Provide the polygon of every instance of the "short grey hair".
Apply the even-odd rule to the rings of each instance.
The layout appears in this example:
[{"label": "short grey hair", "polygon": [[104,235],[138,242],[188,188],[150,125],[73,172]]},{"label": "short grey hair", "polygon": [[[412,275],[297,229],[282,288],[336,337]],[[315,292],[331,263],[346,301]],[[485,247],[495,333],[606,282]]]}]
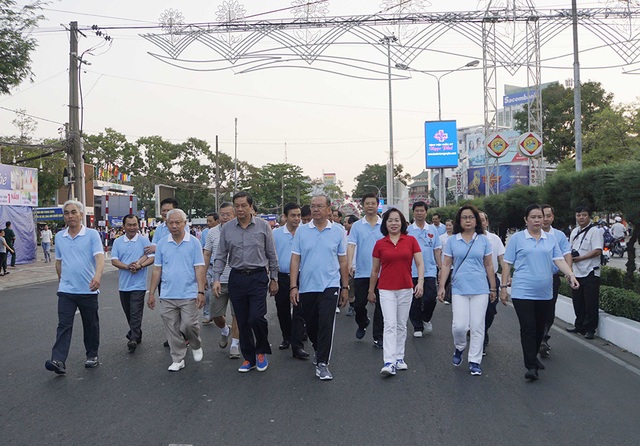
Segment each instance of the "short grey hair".
[{"label": "short grey hair", "polygon": [[63,213],[67,206],[74,205],[80,213],[84,214],[84,205],[80,202],[76,200],[67,200],[63,205]]},{"label": "short grey hair", "polygon": [[178,208],[174,208],[169,211],[166,216],[167,222],[171,216],[175,214],[179,214],[182,219],[181,221],[187,222],[187,217],[185,212],[182,210]]}]

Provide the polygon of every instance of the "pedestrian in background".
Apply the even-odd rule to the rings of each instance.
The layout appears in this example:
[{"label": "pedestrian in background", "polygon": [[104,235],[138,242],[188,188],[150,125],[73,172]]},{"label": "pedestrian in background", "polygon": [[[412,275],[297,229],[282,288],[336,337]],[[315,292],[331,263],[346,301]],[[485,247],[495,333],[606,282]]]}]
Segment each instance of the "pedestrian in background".
[{"label": "pedestrian in background", "polygon": [[[396,375],[396,370],[407,370],[408,366],[404,360],[405,348],[407,333],[407,323],[412,305],[412,300],[420,300],[423,294],[424,274],[424,266],[422,253],[418,242],[415,237],[407,234],[408,224],[403,214],[399,210],[392,208],[385,212],[382,219],[381,231],[384,237],[376,242],[373,251],[372,268],[368,293],[369,302],[375,302],[377,298],[375,291],[377,285],[384,321],[383,353],[384,363],[380,373],[386,376]],[[412,275],[412,265],[415,261],[417,272],[415,287]],[[426,207],[424,211],[426,217]]]},{"label": "pedestrian in background", "polygon": [[41,232],[41,243],[44,255],[44,259],[45,263],[51,263],[50,250],[51,244],[53,236],[51,231],[46,224],[44,228]]},{"label": "pedestrian in background", "polygon": [[7,254],[7,259],[10,252],[11,258],[10,266],[15,268],[16,260],[15,242],[16,238],[14,230],[12,229],[12,225],[10,221],[7,221],[5,225],[5,233],[4,237],[9,248],[11,248]]},{"label": "pedestrian in background", "polygon": [[[500,299],[506,306],[507,296],[507,284],[511,282],[511,297],[520,325],[520,336],[526,372],[525,378],[529,380],[538,380],[538,370],[545,368],[537,357],[544,335],[546,322],[553,305],[553,277],[554,265],[569,278],[572,288],[577,289],[579,284],[571,269],[564,259],[555,237],[542,230],[544,215],[541,205],[534,204],[527,207],[524,217],[526,229],[518,232],[511,237],[507,245],[503,263]],[[513,280],[510,276],[511,264],[514,269]]]},{"label": "pedestrian in background", "polygon": [[12,251],[12,248],[8,244],[4,236],[5,234],[5,230],[0,228],[0,276],[7,275],[10,273],[7,270],[7,253]]},{"label": "pedestrian in background", "polygon": [[492,251],[491,244],[485,235],[477,208],[472,205],[464,205],[457,212],[454,223],[453,235],[447,240],[444,250],[444,260],[439,279],[438,299],[444,302],[445,294],[444,286],[450,274],[452,275],[452,309],[453,315],[452,330],[455,348],[452,362],[457,368],[462,362],[462,355],[467,346],[467,330],[470,329],[470,337],[468,357],[470,373],[476,377],[482,374],[481,364],[485,330],[485,315],[488,302],[497,299],[495,276],[491,255]]}]

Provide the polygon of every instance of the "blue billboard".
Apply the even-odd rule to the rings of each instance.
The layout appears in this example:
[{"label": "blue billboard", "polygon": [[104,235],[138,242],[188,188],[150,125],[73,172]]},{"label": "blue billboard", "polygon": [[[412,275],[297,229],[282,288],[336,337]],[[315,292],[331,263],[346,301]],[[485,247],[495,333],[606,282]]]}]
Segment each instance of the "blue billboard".
[{"label": "blue billboard", "polygon": [[426,168],[458,168],[458,152],[457,129],[456,121],[427,121],[425,124],[425,141],[426,163]]}]

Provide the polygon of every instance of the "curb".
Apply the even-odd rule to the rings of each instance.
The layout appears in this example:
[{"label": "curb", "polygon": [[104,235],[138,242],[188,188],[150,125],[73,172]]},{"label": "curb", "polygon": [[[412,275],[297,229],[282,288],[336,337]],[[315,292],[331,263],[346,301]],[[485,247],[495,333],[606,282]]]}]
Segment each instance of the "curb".
[{"label": "curb", "polygon": [[[611,315],[600,309],[598,328],[596,332],[597,336],[622,348],[637,356],[640,356],[640,322],[634,321],[624,318]],[[569,324],[573,324],[575,320],[575,315],[571,298],[559,294],[556,306],[556,317]]]}]

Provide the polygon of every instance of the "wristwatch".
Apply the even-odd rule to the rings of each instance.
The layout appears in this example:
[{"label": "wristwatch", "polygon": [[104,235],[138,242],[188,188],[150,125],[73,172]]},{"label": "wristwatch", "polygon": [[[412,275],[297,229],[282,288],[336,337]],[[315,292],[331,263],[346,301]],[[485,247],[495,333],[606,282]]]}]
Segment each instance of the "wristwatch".
[{"label": "wristwatch", "polygon": [[205,292],[203,291],[198,291],[198,295],[199,294],[205,295]]},{"label": "wristwatch", "polygon": [[342,285],[341,290],[350,290],[350,287],[348,286],[343,286]]}]

